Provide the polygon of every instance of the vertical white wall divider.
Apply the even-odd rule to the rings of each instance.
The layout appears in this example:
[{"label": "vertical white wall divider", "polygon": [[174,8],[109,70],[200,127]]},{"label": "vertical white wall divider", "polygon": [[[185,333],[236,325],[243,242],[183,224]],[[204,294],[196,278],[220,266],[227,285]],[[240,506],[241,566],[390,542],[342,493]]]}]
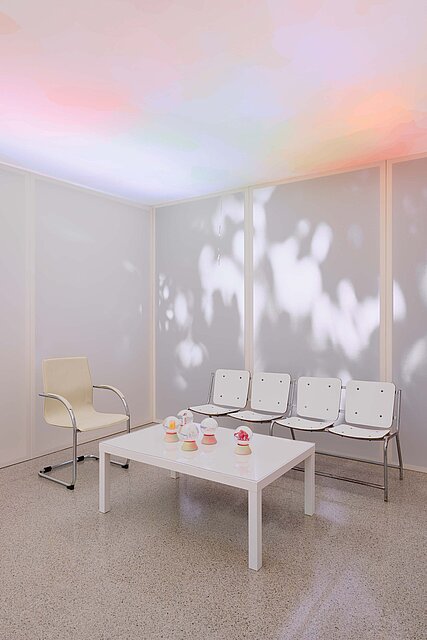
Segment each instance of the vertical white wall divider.
[{"label": "vertical white wall divider", "polygon": [[381,174],[380,237],[380,376],[383,381],[392,381],[392,341],[393,319],[393,286],[392,263],[392,242],[391,173],[388,161],[381,164]]},{"label": "vertical white wall divider", "polygon": [[393,380],[402,390],[401,442],[405,468],[417,471],[427,472],[427,433],[425,429],[425,406],[424,393],[427,381],[426,355],[427,345],[427,255],[426,248],[427,212],[427,153],[420,153],[387,160],[389,174],[388,179],[389,187],[388,210],[390,222],[389,239],[393,294],[392,315],[393,332],[391,336],[392,342],[392,372]]},{"label": "vertical white wall divider", "polygon": [[244,342],[245,368],[252,372],[254,364],[254,344],[253,321],[253,203],[252,188],[247,188],[244,194],[244,232],[245,236],[244,257],[244,286],[245,304],[244,327]]},{"label": "vertical white wall divider", "polygon": [[0,466],[6,466],[28,459],[30,455],[29,412],[29,382],[31,376],[27,351],[29,347],[30,328],[29,319],[29,249],[28,226],[29,216],[27,180],[26,173],[18,169],[0,165],[0,288],[2,299],[0,342],[1,365],[0,370],[0,428],[1,434],[0,457]]},{"label": "vertical white wall divider", "polygon": [[151,236],[150,240],[151,248],[150,264],[151,294],[151,325],[150,329],[151,335],[151,360],[150,364],[151,380],[151,402],[150,413],[152,422],[157,420],[156,403],[156,349],[157,343],[156,336],[157,300],[156,258],[156,238],[155,231],[156,211],[155,207],[151,207],[150,214],[150,220]]},{"label": "vertical white wall divider", "polygon": [[27,395],[27,437],[29,457],[32,458],[34,454],[35,407],[37,400],[35,378],[35,206],[35,178],[33,174],[27,173],[25,177],[26,201],[25,199],[26,215],[26,230],[27,234],[26,251],[26,271],[27,275],[26,308],[26,328],[25,345],[27,357],[26,365],[27,369],[26,375]]},{"label": "vertical white wall divider", "polygon": [[195,198],[156,207],[155,233],[156,292],[155,303],[156,353],[156,418],[158,419],[192,404],[198,404],[205,401],[212,371],[220,367],[242,369],[245,365],[246,346],[249,354],[250,345],[245,341],[245,242],[247,237],[245,223],[245,208],[246,196],[245,189]]}]

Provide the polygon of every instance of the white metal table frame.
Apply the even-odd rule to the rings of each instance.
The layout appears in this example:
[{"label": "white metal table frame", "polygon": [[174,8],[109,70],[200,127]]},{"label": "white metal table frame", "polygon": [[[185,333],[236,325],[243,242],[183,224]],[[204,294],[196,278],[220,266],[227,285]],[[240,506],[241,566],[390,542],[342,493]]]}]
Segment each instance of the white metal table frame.
[{"label": "white metal table frame", "polygon": [[[285,463],[258,481],[251,480],[243,477],[235,476],[177,461],[164,457],[155,456],[126,447],[115,445],[113,439],[99,443],[99,511],[104,514],[111,510],[110,491],[110,459],[112,454],[168,470],[172,478],[179,478],[179,473],[243,489],[248,492],[248,532],[249,568],[258,572],[262,565],[262,493],[263,489],[291,469],[304,461],[304,514],[312,516],[315,511],[315,444],[298,442],[302,445],[306,445],[306,450]],[[270,436],[262,436],[270,440],[275,439]]]}]

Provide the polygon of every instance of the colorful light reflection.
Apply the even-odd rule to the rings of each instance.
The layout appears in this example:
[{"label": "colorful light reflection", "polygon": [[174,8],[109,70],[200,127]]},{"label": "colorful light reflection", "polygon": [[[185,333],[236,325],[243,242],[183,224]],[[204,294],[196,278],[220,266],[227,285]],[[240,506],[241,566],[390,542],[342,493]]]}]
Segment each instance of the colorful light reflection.
[{"label": "colorful light reflection", "polygon": [[409,7],[400,0],[320,0],[255,2],[220,0],[215,2],[152,0],[137,2],[130,0],[76,0],[72,3],[53,3],[49,0],[1,0],[0,11],[0,160],[146,203],[178,199],[329,169],[354,166],[390,157],[427,150],[427,40],[425,36],[427,5],[424,0],[414,0]]}]

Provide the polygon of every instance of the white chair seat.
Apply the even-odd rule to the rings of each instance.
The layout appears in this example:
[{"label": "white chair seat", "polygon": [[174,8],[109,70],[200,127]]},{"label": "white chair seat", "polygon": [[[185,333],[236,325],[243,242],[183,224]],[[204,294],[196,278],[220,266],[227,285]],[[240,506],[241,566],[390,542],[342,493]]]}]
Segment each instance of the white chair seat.
[{"label": "white chair seat", "polygon": [[269,414],[251,411],[252,410],[246,410],[230,413],[230,417],[238,419],[243,421],[256,422],[262,423],[263,422],[269,422],[276,419],[281,417],[281,414]]},{"label": "white chair seat", "polygon": [[190,410],[200,414],[212,416],[221,416],[229,414],[234,409],[229,407],[224,407],[212,404],[204,404],[206,405],[193,406],[189,407]]},{"label": "white chair seat", "polygon": [[357,439],[374,440],[379,440],[384,438],[388,433],[389,435],[391,429],[377,429],[361,427],[356,426],[344,423],[328,428],[328,433],[332,433],[338,435]]},{"label": "white chair seat", "polygon": [[[126,415],[122,414],[114,414],[98,412],[89,408],[84,408],[86,409],[76,412],[77,431],[83,432],[111,426],[124,422],[128,419]],[[58,412],[57,418],[53,414],[50,418],[55,426],[72,428],[71,422],[67,414],[60,413]]]},{"label": "white chair seat", "polygon": [[281,420],[277,420],[275,424],[293,429],[298,429],[306,431],[321,431],[326,429],[334,423],[330,421],[323,421],[301,418],[296,416]]}]

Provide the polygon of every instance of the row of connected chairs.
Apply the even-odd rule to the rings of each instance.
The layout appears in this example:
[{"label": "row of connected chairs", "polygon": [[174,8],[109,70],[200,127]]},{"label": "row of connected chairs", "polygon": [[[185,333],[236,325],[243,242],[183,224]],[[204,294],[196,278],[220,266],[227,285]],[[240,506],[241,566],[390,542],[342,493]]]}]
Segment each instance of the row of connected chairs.
[{"label": "row of connected chairs", "polygon": [[[401,392],[390,382],[350,380],[344,388],[339,378],[313,377],[304,376],[293,382],[289,373],[256,372],[251,376],[249,371],[219,369],[212,376],[207,404],[188,407],[194,412],[213,417],[225,416],[254,424],[270,423],[269,434],[273,435],[275,426],[289,429],[293,440],[296,432],[327,432],[341,437],[369,441],[383,441],[384,485],[320,472],[318,474],[379,488],[384,491],[384,500],[388,502],[388,447],[390,440],[396,438],[400,478],[403,479],[403,464],[399,437]],[[344,421],[340,420],[342,394],[345,390]],[[249,409],[246,409],[251,386]]]}]

